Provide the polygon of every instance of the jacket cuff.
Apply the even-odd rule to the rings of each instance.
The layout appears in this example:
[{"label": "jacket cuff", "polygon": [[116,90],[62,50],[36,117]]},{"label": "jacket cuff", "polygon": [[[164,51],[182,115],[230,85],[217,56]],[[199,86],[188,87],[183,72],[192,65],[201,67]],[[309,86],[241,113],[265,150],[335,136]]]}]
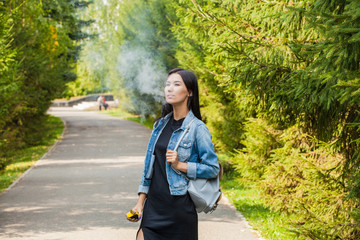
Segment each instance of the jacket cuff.
[{"label": "jacket cuff", "polygon": [[138,194],[143,193],[147,194],[149,190],[149,186],[146,186],[140,185],[138,189]]},{"label": "jacket cuff", "polygon": [[196,172],[197,166],[196,168],[196,163],[192,162],[188,162],[187,167],[187,176],[191,179],[196,179]]}]

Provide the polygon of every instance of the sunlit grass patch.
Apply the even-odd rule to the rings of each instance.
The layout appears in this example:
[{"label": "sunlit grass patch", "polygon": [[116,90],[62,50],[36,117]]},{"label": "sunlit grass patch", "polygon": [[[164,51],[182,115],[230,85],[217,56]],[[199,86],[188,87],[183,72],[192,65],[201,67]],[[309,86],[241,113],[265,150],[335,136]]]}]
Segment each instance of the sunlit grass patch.
[{"label": "sunlit grass patch", "polygon": [[41,134],[42,139],[41,145],[28,147],[23,149],[16,150],[8,154],[8,159],[12,164],[7,165],[5,169],[0,172],[0,192],[4,191],[7,188],[17,179],[28,169],[32,166],[51,148],[56,141],[60,138],[63,131],[64,127],[63,123],[60,118],[49,115],[43,125],[38,127],[42,129]]},{"label": "sunlit grass patch", "polygon": [[221,187],[223,192],[238,211],[242,213],[251,226],[261,234],[261,236],[267,240],[300,240],[304,239],[291,232],[291,220],[296,217],[292,215],[282,214],[278,212],[271,211],[261,196],[261,192],[253,185],[246,183],[239,177],[234,174],[225,174],[221,183]]},{"label": "sunlit grass patch", "polygon": [[101,113],[105,113],[111,116],[117,117],[121,117],[121,118],[139,123],[151,129],[153,128],[154,121],[151,119],[145,119],[141,118],[141,116],[129,113],[125,111],[120,108],[112,108],[112,109],[105,111],[101,111]]}]

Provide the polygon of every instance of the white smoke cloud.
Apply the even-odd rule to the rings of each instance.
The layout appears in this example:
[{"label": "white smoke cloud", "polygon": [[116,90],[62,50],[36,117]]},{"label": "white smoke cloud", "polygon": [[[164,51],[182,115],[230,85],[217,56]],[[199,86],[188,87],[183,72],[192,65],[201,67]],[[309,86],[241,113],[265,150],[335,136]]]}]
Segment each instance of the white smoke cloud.
[{"label": "white smoke cloud", "polygon": [[[163,90],[165,81],[167,76],[166,63],[162,54],[157,48],[159,36],[153,23],[150,9],[146,7],[146,4],[139,4],[135,3],[129,13],[120,12],[122,17],[111,14],[107,20],[94,25],[100,34],[97,45],[88,47],[88,67],[96,72],[96,76],[100,78],[102,86],[108,87],[114,90],[118,89],[121,93],[127,95],[126,100],[130,100],[131,103],[124,102],[124,106],[133,112],[145,116],[157,114],[161,105],[164,101],[164,95]],[[122,5],[120,1],[104,0],[99,0],[102,6],[101,9],[111,6],[111,9],[121,9]],[[114,23],[111,25],[107,24],[110,22]],[[119,12],[115,10],[113,13]]]},{"label": "white smoke cloud", "polygon": [[123,44],[121,54],[119,55],[118,60],[117,69],[122,77],[124,78],[126,87],[132,89],[136,90],[143,94],[152,95],[157,102],[162,102],[164,94],[163,91],[164,82],[166,78],[167,74],[165,68],[160,61],[156,60],[155,56],[150,52],[144,49],[139,47],[135,48],[128,44]]},{"label": "white smoke cloud", "polygon": [[91,50],[88,50],[86,54],[88,61],[89,68],[97,71],[101,71],[104,67],[105,63],[105,59],[103,55],[99,52]]}]

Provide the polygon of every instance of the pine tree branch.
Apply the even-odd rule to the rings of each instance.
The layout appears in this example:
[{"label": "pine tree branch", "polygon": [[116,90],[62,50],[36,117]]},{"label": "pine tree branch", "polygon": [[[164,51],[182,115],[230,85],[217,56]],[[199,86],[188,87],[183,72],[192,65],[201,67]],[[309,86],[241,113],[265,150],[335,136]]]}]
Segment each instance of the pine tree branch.
[{"label": "pine tree branch", "polygon": [[[247,60],[261,67],[266,68],[267,68],[280,71],[282,72],[286,72],[291,73],[291,71],[289,68],[279,67],[275,67],[261,63],[253,59],[244,51],[237,48],[231,46],[230,43],[225,43],[229,46],[227,47],[220,47],[223,49],[229,51],[227,52],[231,52],[230,49],[239,53],[239,55],[241,55],[245,56]],[[232,58],[227,57],[228,59],[241,60],[243,60],[236,57],[232,57]],[[234,53],[233,55],[235,55]]]},{"label": "pine tree branch", "polygon": [[255,27],[248,22],[240,18],[232,11],[227,8],[225,7],[227,6],[223,6],[225,10],[227,10],[233,17],[239,21],[240,21],[244,24],[256,31],[259,31],[260,29]]},{"label": "pine tree branch", "polygon": [[192,0],[192,1],[194,5],[198,10],[198,11],[202,17],[203,16],[206,19],[212,22],[229,30],[235,34],[239,36],[245,40],[251,43],[261,46],[267,46],[267,45],[252,41],[250,38],[256,38],[256,36],[246,36],[243,34],[239,33],[230,27],[218,18],[207,11],[204,11],[201,7],[197,2],[196,0]]}]

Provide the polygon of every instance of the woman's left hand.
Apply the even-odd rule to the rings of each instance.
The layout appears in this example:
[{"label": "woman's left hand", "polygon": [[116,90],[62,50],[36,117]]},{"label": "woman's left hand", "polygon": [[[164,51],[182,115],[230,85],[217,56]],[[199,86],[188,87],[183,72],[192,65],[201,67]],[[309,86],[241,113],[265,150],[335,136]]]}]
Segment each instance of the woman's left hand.
[{"label": "woman's left hand", "polygon": [[168,164],[171,164],[174,169],[177,169],[178,164],[179,163],[178,156],[178,155],[177,151],[173,151],[169,149],[167,149],[166,155],[166,159]]},{"label": "woman's left hand", "polygon": [[187,163],[179,161],[178,156],[178,155],[177,151],[174,151],[167,149],[166,155],[166,159],[168,164],[171,164],[172,168],[180,171],[186,174],[187,172]]}]

